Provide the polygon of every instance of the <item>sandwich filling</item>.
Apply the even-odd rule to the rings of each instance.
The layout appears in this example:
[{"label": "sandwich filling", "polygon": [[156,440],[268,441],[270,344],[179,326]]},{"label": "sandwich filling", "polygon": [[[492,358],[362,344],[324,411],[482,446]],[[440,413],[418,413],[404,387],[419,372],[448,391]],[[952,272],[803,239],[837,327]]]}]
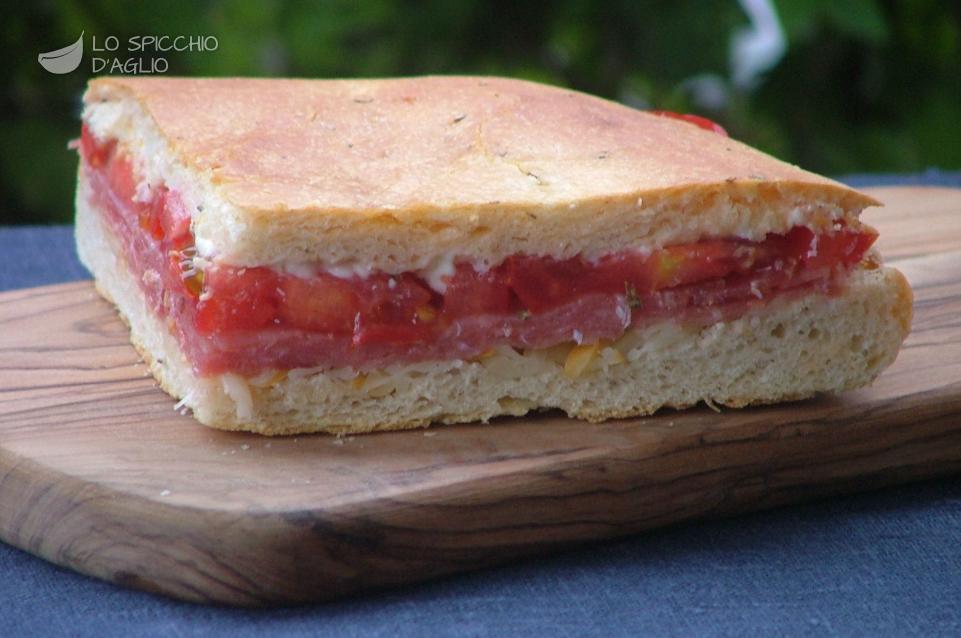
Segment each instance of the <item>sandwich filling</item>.
[{"label": "sandwich filling", "polygon": [[230,373],[252,376],[271,370],[351,367],[358,370],[378,369],[394,363],[477,358],[500,344],[520,349],[546,348],[563,343],[589,344],[617,339],[633,327],[665,319],[703,325],[735,318],[774,299],[816,291],[836,295],[848,274],[874,242],[877,233],[855,221],[834,220],[813,229],[802,224],[755,242],[737,238],[710,238],[649,251],[619,251],[594,259],[516,254],[487,269],[455,258],[438,283],[424,272],[345,273],[316,264],[293,269],[234,266],[198,257],[191,228],[191,214],[178,191],[139,180],[132,161],[114,140],[96,140],[84,126],[79,149],[91,201],[122,250],[128,268],[138,279],[151,310],[164,320],[199,377]]}]

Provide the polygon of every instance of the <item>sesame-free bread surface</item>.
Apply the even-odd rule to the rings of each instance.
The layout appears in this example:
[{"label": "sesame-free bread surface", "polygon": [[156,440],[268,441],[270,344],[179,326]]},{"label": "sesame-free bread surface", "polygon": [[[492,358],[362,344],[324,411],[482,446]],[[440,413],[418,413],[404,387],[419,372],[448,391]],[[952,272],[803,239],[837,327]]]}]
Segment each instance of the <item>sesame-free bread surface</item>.
[{"label": "sesame-free bread surface", "polygon": [[206,257],[242,266],[308,262],[400,272],[428,268],[439,255],[453,255],[492,265],[515,253],[565,257],[653,247],[714,236],[756,239],[800,224],[818,228],[839,217],[850,221],[875,200],[833,181],[799,169],[728,138],[675,119],[657,116],[573,91],[518,80],[478,77],[432,77],[374,80],[285,80],[106,77],[93,80],[85,96],[85,122],[100,138],[115,138],[132,154],[148,181],[160,179],[182,192],[190,207],[198,247]]}]

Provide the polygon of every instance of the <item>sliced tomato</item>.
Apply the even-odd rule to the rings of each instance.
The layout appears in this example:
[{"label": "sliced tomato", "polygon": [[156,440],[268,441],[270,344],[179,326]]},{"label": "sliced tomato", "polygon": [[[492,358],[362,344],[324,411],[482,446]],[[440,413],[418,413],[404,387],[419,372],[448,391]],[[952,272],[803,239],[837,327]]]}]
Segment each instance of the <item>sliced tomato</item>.
[{"label": "sliced tomato", "polygon": [[657,251],[648,256],[637,253],[621,253],[592,263],[581,259],[559,261],[541,258],[522,257],[510,259],[509,283],[525,307],[535,312],[558,306],[586,293],[631,294],[648,292],[725,276],[753,266],[752,248],[741,242],[717,240],[674,246]]},{"label": "sliced tomato", "polygon": [[506,281],[519,299],[524,309],[534,312],[538,312],[561,305],[572,300],[586,292],[584,285],[589,268],[587,262],[577,258],[558,260],[548,258],[525,256],[511,256],[505,262]]},{"label": "sliced tomato", "polygon": [[[116,201],[121,202],[131,210],[135,211],[140,228],[146,232],[148,236],[156,240],[164,239],[164,231],[159,218],[158,208],[164,205],[163,198],[155,199],[149,203],[136,201],[137,182],[135,178],[132,164],[127,156],[115,152],[115,143],[102,146],[96,146],[88,151],[82,151],[90,154],[104,171],[109,189]],[[87,144],[94,144],[91,138],[86,140]]]},{"label": "sliced tomato", "polygon": [[354,345],[372,343],[408,344],[426,340],[437,330],[444,320],[439,310],[440,302],[421,279],[410,273],[391,276],[384,274],[373,275],[363,280],[354,280],[359,292],[361,311],[354,335]]},{"label": "sliced tomato", "polygon": [[174,243],[179,244],[191,239],[190,234],[190,228],[191,216],[179,193],[175,191],[171,191],[165,187],[160,187],[154,195],[153,206],[153,214],[157,217],[165,238]]},{"label": "sliced tomato", "polygon": [[197,303],[196,325],[200,334],[211,334],[223,332],[257,330],[271,325],[277,317],[278,306],[277,277],[271,269],[262,267],[252,268],[214,267],[204,273],[205,293]]},{"label": "sliced tomato", "polygon": [[806,227],[800,226],[796,226],[789,231],[786,235],[770,235],[767,241],[772,242],[776,242],[779,238],[783,237],[783,246],[781,246],[780,255],[781,259],[790,259],[802,261],[811,254],[814,244],[816,235],[813,231]]},{"label": "sliced tomato", "polygon": [[490,314],[506,314],[512,311],[512,299],[511,290],[501,271],[493,268],[479,274],[469,263],[456,264],[454,274],[447,278],[447,285],[443,300],[443,313],[453,318]]},{"label": "sliced tomato", "polygon": [[355,318],[360,309],[360,302],[350,281],[324,274],[319,274],[310,280],[290,275],[282,277],[281,284],[280,316],[286,325],[312,331],[337,334],[349,334],[353,331]]},{"label": "sliced tomato", "polygon": [[589,272],[585,276],[590,280],[581,285],[591,287],[594,291],[612,294],[624,294],[629,290],[632,294],[650,289],[652,285],[651,263],[649,257],[640,253],[632,252],[624,252],[604,257],[592,264]]},{"label": "sliced tomato", "polygon": [[878,232],[871,228],[863,228],[856,233],[854,241],[849,243],[850,248],[846,252],[843,258],[845,265],[852,266],[861,261],[865,254],[873,245],[878,237]]},{"label": "sliced tomato", "polygon": [[112,141],[105,144],[99,144],[95,139],[85,123],[82,127],[80,142],[80,152],[88,164],[93,168],[99,168],[104,166],[116,147],[116,142]]},{"label": "sliced tomato", "polygon": [[[739,245],[732,241],[715,240],[668,247],[657,252],[650,261],[652,265],[651,269],[654,290],[689,284],[705,280],[724,277],[738,269],[739,261],[736,255]],[[743,249],[749,251],[749,246]]]},{"label": "sliced tomato", "polygon": [[153,199],[149,204],[136,204],[132,207],[137,211],[140,227],[150,235],[150,237],[156,240],[162,240],[164,237],[164,229],[161,221],[160,210],[165,205],[163,196]]},{"label": "sliced tomato", "polygon": [[133,200],[136,190],[136,185],[130,160],[124,155],[116,154],[109,159],[108,176],[108,182],[111,189],[116,197],[125,202]]},{"label": "sliced tomato", "polygon": [[809,252],[805,257],[805,265],[810,268],[830,267],[839,264],[850,266],[858,262],[864,254],[873,244],[877,237],[876,232],[856,232],[843,228],[832,233],[825,233],[818,236]]},{"label": "sliced tomato", "polygon": [[191,298],[199,298],[203,290],[204,278],[204,273],[197,270],[194,274],[185,276],[181,272],[181,278],[184,289]]},{"label": "sliced tomato", "polygon": [[701,128],[727,137],[728,135],[725,129],[718,124],[709,119],[702,116],[691,114],[682,114],[670,111],[662,110],[650,110],[651,114],[685,121],[695,125]]},{"label": "sliced tomato", "polygon": [[421,279],[412,274],[406,273],[392,276],[384,274],[373,275],[357,283],[365,317],[372,323],[391,323],[404,324],[418,322],[430,317],[432,311],[436,316],[436,310],[433,305],[433,296],[430,290]]}]

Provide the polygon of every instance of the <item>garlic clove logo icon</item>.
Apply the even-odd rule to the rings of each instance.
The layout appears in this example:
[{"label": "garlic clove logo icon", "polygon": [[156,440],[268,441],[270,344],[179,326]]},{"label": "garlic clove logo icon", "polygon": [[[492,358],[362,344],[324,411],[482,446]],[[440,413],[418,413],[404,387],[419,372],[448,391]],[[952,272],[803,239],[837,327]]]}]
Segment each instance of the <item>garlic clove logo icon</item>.
[{"label": "garlic clove logo icon", "polygon": [[57,50],[39,54],[38,59],[39,63],[48,71],[55,74],[65,74],[74,71],[79,65],[82,59],[83,49],[83,37],[84,33],[83,31],[77,41],[63,48]]}]

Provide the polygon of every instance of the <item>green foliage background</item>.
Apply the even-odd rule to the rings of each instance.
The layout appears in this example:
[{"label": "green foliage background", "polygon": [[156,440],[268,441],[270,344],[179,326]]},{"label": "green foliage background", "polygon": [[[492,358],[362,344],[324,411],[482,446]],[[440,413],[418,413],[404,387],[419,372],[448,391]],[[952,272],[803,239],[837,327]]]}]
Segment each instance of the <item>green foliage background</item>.
[{"label": "green foliage background", "polygon": [[[330,77],[463,73],[510,75],[569,86],[641,107],[700,113],[719,121],[736,137],[794,163],[825,174],[961,168],[961,2],[929,0],[773,0],[788,40],[788,51],[752,90],[738,89],[729,81],[731,37],[750,22],[736,0],[562,0],[549,5],[520,1],[386,0],[268,3],[223,1],[139,2],[98,1],[24,2],[0,24],[0,42],[6,57],[0,113],[0,223],[66,222],[71,218],[76,157],[65,144],[79,132],[79,99],[91,70],[88,51],[80,69],[69,75],[50,75],[37,64],[37,54],[72,43],[83,30],[88,48],[91,36],[171,35],[212,34],[220,40],[215,53],[167,53],[171,74]],[[709,104],[697,97],[695,78],[707,77],[728,96],[722,104]]]}]

